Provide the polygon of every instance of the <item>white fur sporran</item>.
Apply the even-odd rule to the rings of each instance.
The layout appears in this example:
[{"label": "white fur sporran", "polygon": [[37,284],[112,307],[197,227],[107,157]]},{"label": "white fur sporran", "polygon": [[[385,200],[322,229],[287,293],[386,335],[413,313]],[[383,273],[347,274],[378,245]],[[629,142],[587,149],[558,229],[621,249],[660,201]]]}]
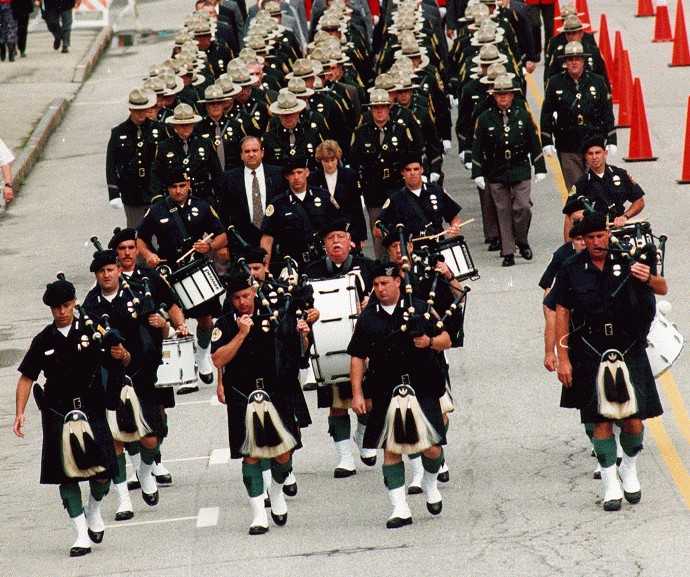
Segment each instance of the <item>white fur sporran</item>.
[{"label": "white fur sporran", "polygon": [[631,380],[628,368],[625,362],[623,353],[615,349],[609,349],[602,354],[596,380],[596,389],[599,414],[604,417],[617,420],[626,418],[638,412],[638,406],[634,387]]},{"label": "white fur sporran", "polygon": [[[92,429],[85,414],[79,410],[72,410],[65,417],[62,432],[62,453],[63,469],[66,476],[72,478],[90,478],[106,470],[102,465],[92,464],[83,468],[77,463],[84,458],[91,461],[96,460],[100,456],[92,451],[99,451],[96,445]],[[81,452],[80,456],[75,455],[75,450]]]},{"label": "white fur sporran", "polygon": [[279,414],[266,391],[261,388],[252,392],[249,396],[245,416],[245,438],[241,450],[242,454],[250,457],[270,459],[292,450],[297,444],[295,438],[286,428]]},{"label": "white fur sporran", "polygon": [[133,421],[136,430],[130,432],[121,430],[118,422],[117,411],[113,410],[107,410],[107,419],[112,435],[113,439],[125,443],[138,441],[143,437],[149,435],[152,431],[145,419],[142,412],[141,405],[135,390],[128,380],[121,390],[119,395],[122,406],[118,410],[129,410],[124,408],[129,404],[132,413],[127,416]]}]

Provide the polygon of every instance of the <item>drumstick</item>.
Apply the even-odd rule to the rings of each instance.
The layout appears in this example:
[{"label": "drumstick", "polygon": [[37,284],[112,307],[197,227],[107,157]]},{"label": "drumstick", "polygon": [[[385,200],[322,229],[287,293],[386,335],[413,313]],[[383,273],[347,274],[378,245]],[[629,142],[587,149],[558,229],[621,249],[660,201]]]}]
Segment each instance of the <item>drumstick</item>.
[{"label": "drumstick", "polygon": [[[192,248],[182,256],[181,257],[177,259],[176,263],[179,265],[180,261],[184,260],[193,253],[195,249],[193,248]],[[210,233],[206,235],[199,241],[202,242],[206,242],[214,237],[213,233]]]},{"label": "drumstick", "polygon": [[[445,230],[437,234],[419,237],[410,240],[413,242],[424,240],[434,240],[446,234],[447,230]],[[476,219],[472,218],[458,224],[456,228],[460,228],[474,221]]]}]

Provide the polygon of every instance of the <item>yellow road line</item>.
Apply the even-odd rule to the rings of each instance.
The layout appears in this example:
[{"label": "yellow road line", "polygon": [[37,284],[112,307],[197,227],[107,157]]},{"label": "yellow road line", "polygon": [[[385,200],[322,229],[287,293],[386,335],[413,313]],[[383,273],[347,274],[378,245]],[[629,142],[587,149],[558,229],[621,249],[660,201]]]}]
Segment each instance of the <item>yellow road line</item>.
[{"label": "yellow road line", "polygon": [[[660,418],[646,420],[646,427],[650,432],[669,471],[688,509],[690,509],[690,476]],[[666,371],[659,379],[663,391],[671,406],[671,411],[685,440],[690,444],[690,418],[677,385],[670,371]],[[559,161],[553,157],[547,157],[546,161],[550,172],[554,179],[556,187],[564,203],[568,195]],[[536,81],[532,75],[527,75],[527,89],[539,108],[542,106],[544,97]]]}]

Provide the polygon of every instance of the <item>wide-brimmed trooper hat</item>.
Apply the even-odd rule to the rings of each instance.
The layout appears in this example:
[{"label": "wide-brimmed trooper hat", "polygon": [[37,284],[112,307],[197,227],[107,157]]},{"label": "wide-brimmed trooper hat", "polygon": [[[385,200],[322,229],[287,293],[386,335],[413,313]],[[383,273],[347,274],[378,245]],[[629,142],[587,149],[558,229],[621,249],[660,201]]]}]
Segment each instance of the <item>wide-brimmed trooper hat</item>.
[{"label": "wide-brimmed trooper hat", "polygon": [[279,93],[286,92],[290,92],[299,97],[300,98],[308,98],[314,94],[314,90],[306,86],[304,79],[300,78],[293,78],[288,81],[287,87],[280,89]]},{"label": "wide-brimmed trooper hat", "polygon": [[316,75],[313,68],[313,61],[309,58],[300,58],[295,60],[293,64],[292,71],[284,76],[288,80],[293,77],[306,78],[313,77]]},{"label": "wide-brimmed trooper hat", "polygon": [[375,79],[374,86],[366,90],[369,94],[373,94],[374,91],[379,90],[391,91],[395,88],[397,81],[397,77],[390,72],[378,74]]},{"label": "wide-brimmed trooper hat", "polygon": [[249,65],[254,64],[265,64],[265,58],[261,55],[257,54],[257,52],[253,49],[251,47],[245,46],[240,52],[238,56],[243,60]]},{"label": "wide-brimmed trooper hat", "polygon": [[161,77],[155,77],[147,79],[144,83],[142,87],[153,92],[157,95],[165,95],[166,91],[166,85],[164,81]]},{"label": "wide-brimmed trooper hat", "polygon": [[242,69],[238,66],[228,66],[228,73],[227,73],[234,84],[240,87],[253,86],[258,82],[258,77],[250,74],[245,65]]},{"label": "wide-brimmed trooper hat", "polygon": [[231,78],[226,75],[224,75],[216,81],[215,85],[221,88],[225,97],[225,99],[229,99],[235,96],[241,92],[242,88],[234,83]]},{"label": "wide-brimmed trooper hat", "polygon": [[370,100],[367,106],[391,106],[392,104],[387,90],[375,88],[370,95]]},{"label": "wide-brimmed trooper hat", "polygon": [[390,91],[394,92],[412,90],[420,87],[418,84],[414,84],[412,79],[412,75],[407,72],[403,71],[399,71],[397,75],[397,80],[395,85]]},{"label": "wide-brimmed trooper hat", "polygon": [[184,88],[184,84],[183,79],[171,72],[166,73],[162,73],[158,78],[163,80],[165,84],[166,90],[164,94],[166,96],[173,96],[179,94]]},{"label": "wide-brimmed trooper hat", "polygon": [[282,92],[281,90],[275,102],[272,103],[269,108],[272,115],[287,115],[303,111],[306,107],[306,103],[290,91]]},{"label": "wide-brimmed trooper hat", "polygon": [[154,107],[157,102],[156,94],[151,90],[144,88],[137,88],[130,91],[128,99],[128,106],[130,110],[145,110]]},{"label": "wide-brimmed trooper hat", "polygon": [[506,75],[502,75],[496,77],[493,83],[493,87],[488,90],[489,94],[500,94],[514,92],[520,92],[521,90],[510,76]]},{"label": "wide-brimmed trooper hat", "polygon": [[173,112],[173,115],[166,118],[165,122],[166,124],[179,125],[195,124],[201,121],[202,117],[194,112],[194,110],[188,103],[181,103],[176,106]]},{"label": "wide-brimmed trooper hat", "polygon": [[558,56],[559,59],[578,58],[584,59],[590,56],[590,54],[585,52],[582,43],[578,41],[571,41],[566,44],[562,54]]},{"label": "wide-brimmed trooper hat", "polygon": [[478,55],[472,58],[472,62],[479,65],[488,65],[496,63],[506,63],[508,60],[507,56],[499,52],[498,48],[492,44],[488,44],[481,47]]},{"label": "wide-brimmed trooper hat", "polygon": [[489,66],[485,76],[483,76],[479,79],[480,83],[492,86],[497,77],[502,76],[506,76],[512,79],[516,75],[512,73],[508,73],[506,67],[501,63],[496,63]]},{"label": "wide-brimmed trooper hat", "polygon": [[470,44],[475,47],[491,44],[500,44],[503,40],[503,35],[497,33],[495,28],[490,27],[482,27],[472,37]]},{"label": "wide-brimmed trooper hat", "polygon": [[201,104],[220,103],[229,99],[231,96],[226,95],[223,90],[221,86],[216,84],[206,87],[204,93],[204,98],[196,101]]},{"label": "wide-brimmed trooper hat", "polygon": [[558,30],[559,33],[568,32],[574,32],[583,31],[590,26],[584,24],[576,14],[571,14],[565,17],[563,24]]}]

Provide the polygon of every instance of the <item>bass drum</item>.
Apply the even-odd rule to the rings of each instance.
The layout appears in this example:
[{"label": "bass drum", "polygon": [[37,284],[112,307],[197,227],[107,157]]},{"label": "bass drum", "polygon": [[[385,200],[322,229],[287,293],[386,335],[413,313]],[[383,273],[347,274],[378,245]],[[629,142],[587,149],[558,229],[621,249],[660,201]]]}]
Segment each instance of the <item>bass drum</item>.
[{"label": "bass drum", "polygon": [[197,377],[198,369],[195,362],[196,344],[193,336],[188,336],[176,338],[164,339],[162,347],[162,363],[158,366],[156,388],[163,388],[194,383],[197,381]]},{"label": "bass drum", "polygon": [[668,370],[679,357],[684,346],[684,338],[674,323],[669,320],[664,312],[670,312],[670,304],[665,301],[662,301],[657,304],[657,312],[647,337],[647,354],[654,376],[658,377]]}]

